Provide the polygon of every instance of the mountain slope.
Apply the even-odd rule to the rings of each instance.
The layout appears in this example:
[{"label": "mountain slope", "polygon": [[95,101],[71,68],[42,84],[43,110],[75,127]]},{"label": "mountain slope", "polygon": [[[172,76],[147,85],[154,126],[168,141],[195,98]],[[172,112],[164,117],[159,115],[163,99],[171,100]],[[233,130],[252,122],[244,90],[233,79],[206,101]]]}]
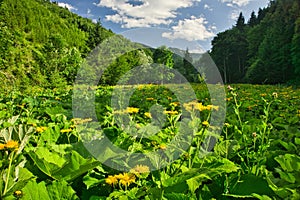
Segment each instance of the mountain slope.
[{"label": "mountain slope", "polygon": [[33,85],[50,86],[54,87],[72,82],[75,76],[77,68],[89,51],[102,41],[113,33],[102,27],[100,23],[94,24],[91,20],[83,18],[70,12],[66,9],[60,7],[55,4],[45,0],[4,0],[0,2],[0,40],[1,44],[0,59],[0,80],[5,87],[25,87],[28,85]]}]

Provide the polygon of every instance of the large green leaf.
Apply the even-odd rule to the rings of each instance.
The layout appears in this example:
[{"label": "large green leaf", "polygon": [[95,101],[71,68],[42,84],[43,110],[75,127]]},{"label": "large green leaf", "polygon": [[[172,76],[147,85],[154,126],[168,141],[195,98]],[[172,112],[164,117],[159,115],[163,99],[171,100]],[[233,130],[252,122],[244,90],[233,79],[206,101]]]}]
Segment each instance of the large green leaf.
[{"label": "large green leaf", "polygon": [[35,182],[37,181],[31,181],[23,188],[22,193],[23,194],[22,199],[27,200],[60,200],[58,199],[67,200],[74,200],[79,199],[76,195],[75,191],[64,181],[53,181],[50,185],[46,185],[45,181],[38,183]]},{"label": "large green leaf", "polygon": [[32,148],[28,153],[31,158],[36,165],[42,172],[51,177],[58,180],[63,180],[70,181],[79,176],[96,167],[101,163],[92,158],[85,159],[77,152],[71,149],[71,145],[51,145],[52,148],[40,147],[34,149]]},{"label": "large green leaf", "polygon": [[244,196],[247,197],[252,196],[253,193],[257,194],[262,195],[274,196],[274,193],[269,186],[267,181],[264,178],[255,176],[250,174],[245,174],[247,175],[242,175],[239,179],[237,183],[232,186],[231,187],[229,191],[230,191],[230,195]]}]

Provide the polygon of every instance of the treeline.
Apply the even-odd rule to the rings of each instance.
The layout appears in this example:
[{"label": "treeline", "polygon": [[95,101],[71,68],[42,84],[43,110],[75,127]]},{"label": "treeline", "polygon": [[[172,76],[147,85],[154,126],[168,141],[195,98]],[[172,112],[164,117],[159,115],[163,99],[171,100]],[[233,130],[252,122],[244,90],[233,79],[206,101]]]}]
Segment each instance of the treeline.
[{"label": "treeline", "polygon": [[13,87],[26,87],[30,85],[38,85],[44,87],[55,87],[64,86],[71,83],[74,79],[78,68],[87,54],[98,44],[106,38],[114,34],[110,31],[102,27],[100,22],[94,23],[90,20],[69,12],[66,8],[62,8],[48,0],[2,0],[0,4],[0,76],[1,86],[7,89]]},{"label": "treeline", "polygon": [[218,67],[223,77],[224,82],[229,83],[246,82],[250,83],[267,84],[286,83],[295,84],[300,82],[300,0],[275,0],[270,2],[266,8],[261,9],[257,12],[252,12],[250,19],[246,22],[241,12],[235,25],[230,29],[220,33],[213,39],[210,54]]},{"label": "treeline", "polygon": [[[121,36],[113,33],[113,32],[102,27],[101,22],[95,23],[88,19],[79,16],[69,11],[68,9],[59,7],[56,3],[48,0],[0,0],[0,74],[1,88],[6,90],[14,88],[22,89],[32,85],[42,87],[54,88],[58,87],[63,88],[74,83],[75,78],[82,79],[83,83],[89,80],[96,80],[100,85],[115,85],[119,83],[141,83],[146,81],[150,77],[156,77],[147,82],[165,82],[177,78],[172,71],[173,68],[178,71],[190,82],[198,82],[199,78],[192,64],[193,60],[188,51],[183,52],[184,56],[179,56],[168,48],[164,46],[154,49],[149,48],[142,45],[133,43]],[[90,62],[88,67],[78,72],[79,68],[85,65],[85,62]],[[106,39],[111,38],[108,45],[105,44]],[[133,69],[138,66],[141,66],[139,71]],[[90,53],[94,56],[91,63]],[[105,65],[109,63],[109,67]]]}]

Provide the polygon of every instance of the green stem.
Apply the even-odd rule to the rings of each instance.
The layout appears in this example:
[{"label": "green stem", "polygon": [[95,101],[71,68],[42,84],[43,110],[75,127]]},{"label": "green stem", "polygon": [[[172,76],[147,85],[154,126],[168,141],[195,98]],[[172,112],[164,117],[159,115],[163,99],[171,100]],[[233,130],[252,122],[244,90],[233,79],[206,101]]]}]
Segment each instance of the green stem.
[{"label": "green stem", "polygon": [[10,156],[11,158],[10,159],[9,168],[8,166],[8,171],[6,179],[5,186],[3,194],[4,196],[6,194],[8,186],[10,173],[13,159],[14,155],[14,151],[13,150]]}]

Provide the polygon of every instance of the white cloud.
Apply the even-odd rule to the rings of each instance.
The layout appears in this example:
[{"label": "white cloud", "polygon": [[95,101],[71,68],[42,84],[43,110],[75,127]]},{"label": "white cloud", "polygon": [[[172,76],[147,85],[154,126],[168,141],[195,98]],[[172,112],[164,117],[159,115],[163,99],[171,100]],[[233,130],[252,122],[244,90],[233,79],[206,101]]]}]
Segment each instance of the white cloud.
[{"label": "white cloud", "polygon": [[107,7],[117,12],[113,15],[107,15],[106,20],[122,24],[123,29],[124,28],[143,27],[147,27],[155,25],[167,25],[171,23],[172,19],[176,18],[178,14],[177,10],[180,8],[187,8],[192,6],[195,2],[199,2],[202,0],[171,0],[173,1],[167,0],[134,0],[140,3],[136,5],[131,4],[128,0],[100,0],[99,4],[94,3],[94,5],[101,7]]},{"label": "white cloud", "polygon": [[204,7],[204,9],[206,9],[210,11],[214,11],[213,10],[208,4],[205,4]]},{"label": "white cloud", "polygon": [[233,10],[230,15],[229,18],[236,21],[237,20],[239,16],[241,11],[237,10]]},{"label": "white cloud", "polygon": [[69,4],[65,3],[60,3],[59,1],[58,6],[65,8],[66,8],[71,11],[74,10],[78,10],[78,9]]},{"label": "white cloud", "polygon": [[249,4],[250,0],[219,0],[223,3],[228,3],[225,5],[232,7],[234,5],[236,5],[240,7],[245,6]]},{"label": "white cloud", "polygon": [[172,27],[172,32],[166,32],[161,35],[164,37],[170,39],[184,39],[190,41],[195,41],[200,40],[204,41],[215,36],[211,29],[207,28],[206,27],[207,22],[205,18],[201,17],[197,18],[193,16],[189,19],[179,20],[178,25]]}]

